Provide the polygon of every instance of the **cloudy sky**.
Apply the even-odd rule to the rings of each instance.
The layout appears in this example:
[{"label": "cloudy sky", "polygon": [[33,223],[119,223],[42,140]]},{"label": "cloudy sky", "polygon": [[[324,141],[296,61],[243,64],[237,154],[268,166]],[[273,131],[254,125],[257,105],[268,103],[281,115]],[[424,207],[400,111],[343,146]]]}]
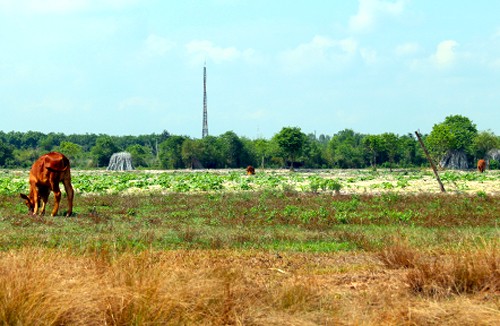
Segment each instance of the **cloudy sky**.
[{"label": "cloudy sky", "polygon": [[230,130],[241,136],[270,138],[284,126],[299,126],[303,132],[332,135],[346,128],[365,134],[428,132],[448,115],[459,114],[470,118],[480,130],[490,130],[500,136],[500,1],[483,0],[467,1],[443,0],[296,0],[192,0],[174,1],[152,0],[0,0],[0,130],[76,133],[103,133],[113,135],[133,135],[159,133],[166,130],[173,134],[200,138],[202,130],[203,84],[203,67],[206,61],[208,76],[208,115],[209,133],[216,136]]}]

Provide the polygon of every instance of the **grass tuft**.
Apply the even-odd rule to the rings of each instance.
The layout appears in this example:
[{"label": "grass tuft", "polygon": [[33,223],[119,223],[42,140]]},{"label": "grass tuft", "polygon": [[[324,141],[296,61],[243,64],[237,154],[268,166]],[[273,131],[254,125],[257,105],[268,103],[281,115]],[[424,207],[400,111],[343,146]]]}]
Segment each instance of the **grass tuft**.
[{"label": "grass tuft", "polygon": [[411,289],[415,293],[420,293],[429,296],[447,296],[453,294],[466,294],[482,292],[498,293],[500,290],[500,253],[498,249],[495,245],[491,245],[484,248],[480,248],[475,250],[460,250],[456,252],[447,254],[435,254],[430,257],[415,260],[413,269],[408,272],[407,281]]},{"label": "grass tuft", "polygon": [[378,253],[378,257],[383,263],[387,268],[395,269],[404,268],[411,268],[415,267],[415,262],[419,259],[420,253],[416,249],[412,247],[405,241],[400,239],[396,239],[393,244],[388,246],[384,248]]}]

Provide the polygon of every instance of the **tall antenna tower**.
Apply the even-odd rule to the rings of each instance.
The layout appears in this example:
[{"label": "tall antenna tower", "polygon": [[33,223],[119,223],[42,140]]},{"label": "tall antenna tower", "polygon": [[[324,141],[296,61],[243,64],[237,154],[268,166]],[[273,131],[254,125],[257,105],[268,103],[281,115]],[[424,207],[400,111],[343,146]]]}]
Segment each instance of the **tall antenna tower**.
[{"label": "tall antenna tower", "polygon": [[209,135],[208,134],[208,130],[207,111],[207,101],[206,82],[206,61],[205,63],[203,73],[203,121],[202,134],[202,138],[204,138]]}]

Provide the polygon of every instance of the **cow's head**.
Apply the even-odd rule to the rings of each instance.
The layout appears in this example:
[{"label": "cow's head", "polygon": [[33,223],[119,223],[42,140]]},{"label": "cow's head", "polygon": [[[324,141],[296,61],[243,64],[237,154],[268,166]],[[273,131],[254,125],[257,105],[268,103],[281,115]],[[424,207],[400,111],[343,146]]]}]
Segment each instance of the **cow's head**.
[{"label": "cow's head", "polygon": [[34,213],[35,203],[34,199],[26,195],[21,193],[20,196],[25,202],[26,206],[28,207],[29,213],[29,214],[33,214]]}]

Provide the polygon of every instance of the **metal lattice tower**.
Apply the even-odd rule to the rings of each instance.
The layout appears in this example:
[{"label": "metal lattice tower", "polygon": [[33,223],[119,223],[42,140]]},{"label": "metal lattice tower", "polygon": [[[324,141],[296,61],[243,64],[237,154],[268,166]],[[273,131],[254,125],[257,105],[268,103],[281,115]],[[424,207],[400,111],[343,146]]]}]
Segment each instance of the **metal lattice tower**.
[{"label": "metal lattice tower", "polygon": [[204,65],[203,82],[203,121],[202,134],[202,138],[208,136],[208,129],[207,110],[207,101],[206,82],[206,64]]}]

